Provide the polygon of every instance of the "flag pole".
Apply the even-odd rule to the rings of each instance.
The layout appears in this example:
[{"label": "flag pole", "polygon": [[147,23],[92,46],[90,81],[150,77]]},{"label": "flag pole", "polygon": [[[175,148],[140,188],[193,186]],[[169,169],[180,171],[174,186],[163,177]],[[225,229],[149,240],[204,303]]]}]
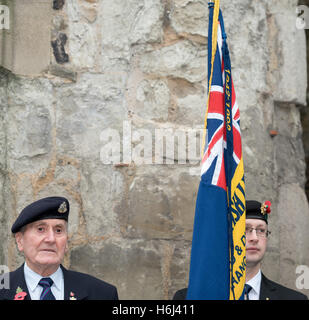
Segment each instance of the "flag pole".
[{"label": "flag pole", "polygon": [[206,138],[207,120],[209,104],[210,95],[213,72],[214,61],[217,47],[217,41],[218,21],[220,5],[220,0],[212,0],[208,2],[209,7],[214,6],[213,16],[212,37],[212,42],[211,47],[212,45],[211,62],[211,69],[209,74],[210,74],[208,86],[208,95],[207,100],[205,117],[204,121],[203,136],[202,152],[201,153],[203,158],[205,150]]}]

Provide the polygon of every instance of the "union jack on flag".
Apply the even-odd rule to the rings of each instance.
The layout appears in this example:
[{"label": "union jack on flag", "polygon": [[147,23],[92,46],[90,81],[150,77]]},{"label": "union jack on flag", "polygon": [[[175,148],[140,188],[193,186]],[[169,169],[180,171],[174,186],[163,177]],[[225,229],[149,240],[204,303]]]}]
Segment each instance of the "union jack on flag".
[{"label": "union jack on flag", "polygon": [[215,0],[215,4],[210,5],[208,43],[208,81],[209,85],[208,102],[205,120],[205,127],[207,134],[204,139],[204,149],[201,164],[201,179],[197,196],[191,254],[189,282],[187,294],[187,299],[198,300],[234,300],[243,299],[245,277],[245,189],[240,127],[240,115],[232,79],[230,59],[226,39],[222,14],[219,8],[219,0]]},{"label": "union jack on flag", "polygon": [[[207,136],[208,142],[205,146],[205,149],[202,161],[201,172],[205,181],[222,188],[226,190],[226,181],[224,155],[224,151],[227,147],[226,138],[225,113],[225,97],[224,93],[225,79],[224,62],[222,58],[222,32],[219,20],[218,28],[217,48],[214,63],[212,83],[211,85],[207,121]],[[240,119],[240,115],[233,84],[232,87],[232,108],[233,130],[233,158],[235,162],[233,166],[234,171],[240,161],[242,153],[241,146]]]}]

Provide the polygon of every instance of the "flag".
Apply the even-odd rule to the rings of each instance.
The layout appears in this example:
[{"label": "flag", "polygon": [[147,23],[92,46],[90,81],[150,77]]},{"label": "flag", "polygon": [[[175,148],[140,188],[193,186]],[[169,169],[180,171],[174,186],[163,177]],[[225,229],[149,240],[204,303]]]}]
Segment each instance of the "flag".
[{"label": "flag", "polygon": [[230,59],[225,35],[222,13],[219,7],[220,0],[216,0],[209,4],[208,60],[208,97],[204,128],[206,133],[204,137],[203,156],[201,163],[201,178],[196,203],[190,265],[189,284],[187,294],[187,299],[194,300],[234,300],[243,299],[246,266],[245,255],[245,188],[240,126],[240,115],[232,79]]}]

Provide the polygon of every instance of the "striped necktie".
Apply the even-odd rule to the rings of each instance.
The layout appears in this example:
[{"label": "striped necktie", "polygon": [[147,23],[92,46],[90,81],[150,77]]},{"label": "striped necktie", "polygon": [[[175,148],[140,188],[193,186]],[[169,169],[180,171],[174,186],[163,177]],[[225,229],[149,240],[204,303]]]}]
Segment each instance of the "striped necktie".
[{"label": "striped necktie", "polygon": [[245,300],[250,300],[249,297],[249,292],[251,291],[252,287],[250,285],[246,284],[245,285]]},{"label": "striped necktie", "polygon": [[43,289],[40,298],[40,300],[56,300],[51,290],[51,287],[53,283],[53,280],[50,278],[43,278],[39,281],[39,285],[42,286]]}]

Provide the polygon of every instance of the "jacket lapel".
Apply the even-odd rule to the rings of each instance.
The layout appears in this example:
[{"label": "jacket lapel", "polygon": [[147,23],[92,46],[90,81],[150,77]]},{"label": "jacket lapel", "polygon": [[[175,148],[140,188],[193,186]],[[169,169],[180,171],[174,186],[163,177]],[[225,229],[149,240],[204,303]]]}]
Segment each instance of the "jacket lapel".
[{"label": "jacket lapel", "polygon": [[[88,298],[88,293],[85,287],[80,284],[80,279],[77,272],[70,271],[66,269],[61,265],[61,268],[63,272],[64,284],[64,300],[82,300]],[[6,290],[5,294],[3,295],[4,299],[9,300],[15,300],[16,292],[19,287],[22,291],[22,292],[26,293],[23,300],[32,300],[28,290],[25,279],[24,274],[24,264],[14,271],[10,273],[10,289]]]},{"label": "jacket lapel", "polygon": [[87,299],[88,295],[88,294],[84,287],[81,286],[78,276],[78,273],[65,269],[61,264],[61,268],[63,272],[64,282],[64,300],[82,300]]},{"label": "jacket lapel", "polygon": [[258,300],[275,300],[277,299],[276,288],[262,273],[261,285],[260,294],[260,299]]},{"label": "jacket lapel", "polygon": [[14,300],[15,297],[17,293],[17,289],[21,289],[26,295],[21,294],[20,297],[24,296],[24,300],[31,300],[31,298],[25,281],[24,272],[24,263],[23,265],[14,271],[10,273],[10,290],[8,290],[8,293],[7,298],[10,300]]}]

